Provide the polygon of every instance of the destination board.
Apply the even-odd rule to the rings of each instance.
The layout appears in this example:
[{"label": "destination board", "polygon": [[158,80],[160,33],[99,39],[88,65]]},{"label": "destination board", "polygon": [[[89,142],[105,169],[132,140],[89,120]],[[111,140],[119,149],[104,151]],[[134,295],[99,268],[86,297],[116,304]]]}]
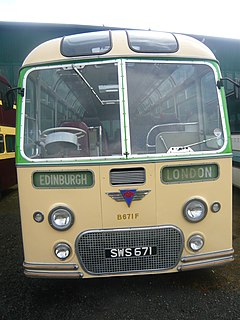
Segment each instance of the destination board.
[{"label": "destination board", "polygon": [[161,181],[164,183],[175,183],[194,182],[205,181],[214,180],[218,178],[219,176],[219,168],[217,164],[201,164],[199,165],[177,166],[167,166],[162,169],[161,174]]},{"label": "destination board", "polygon": [[93,184],[93,175],[91,171],[50,171],[48,172],[34,172],[33,175],[33,185],[37,188],[62,188],[66,189],[70,188],[84,188],[91,187]]}]

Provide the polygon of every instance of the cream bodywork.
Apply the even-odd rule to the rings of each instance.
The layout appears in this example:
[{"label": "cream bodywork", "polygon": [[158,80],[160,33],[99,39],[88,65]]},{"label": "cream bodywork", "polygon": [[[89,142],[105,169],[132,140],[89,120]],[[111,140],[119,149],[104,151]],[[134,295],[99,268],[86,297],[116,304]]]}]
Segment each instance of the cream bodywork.
[{"label": "cream bodywork", "polygon": [[[173,53],[161,53],[157,54],[158,58],[164,57],[173,58],[187,58],[185,57],[196,59],[207,59],[216,60],[216,58],[209,48],[199,41],[190,37],[183,35],[175,34],[176,40],[177,38],[179,44],[179,48],[177,52]],[[63,62],[69,61],[69,57],[66,57],[61,54],[60,49],[62,38],[58,38],[46,42],[42,44],[37,47],[28,55],[23,63],[23,66],[41,64],[44,60],[44,63]],[[111,31],[112,39],[112,47],[111,51],[107,53],[100,56],[101,57],[107,57],[111,58],[120,57],[146,57],[146,53],[138,53],[131,50],[128,45],[126,31]],[[147,57],[156,57],[156,54],[147,53]],[[82,55],[81,59],[89,59],[89,56],[83,57]],[[75,59],[79,59],[79,57],[71,58],[72,62]]]},{"label": "cream bodywork", "polygon": [[[232,229],[231,214],[232,210],[231,195],[231,158],[217,159],[194,160],[159,163],[146,163],[141,165],[146,170],[146,181],[143,185],[131,186],[111,186],[109,178],[109,173],[112,168],[122,168],[123,165],[79,166],[66,166],[63,170],[91,170],[94,174],[94,184],[91,188],[75,189],[38,189],[33,186],[32,175],[35,171],[58,171],[59,167],[18,167],[18,173],[19,189],[25,260],[25,273],[30,276],[54,276],[93,277],[83,270],[75,253],[75,242],[78,235],[86,230],[115,229],[138,227],[173,225],[182,230],[185,243],[182,254],[182,259],[175,268],[163,272],[175,272],[182,269],[183,261],[193,260],[195,255],[187,246],[187,240],[193,234],[200,234],[204,237],[205,243],[203,249],[196,254],[197,260],[206,260],[200,256],[206,254],[215,257],[228,255],[227,261],[232,259]],[[161,169],[167,165],[181,165],[202,164],[215,163],[219,165],[219,178],[213,181],[171,184],[162,184],[160,177]],[[58,205],[65,205],[73,211],[75,219],[73,226],[68,231],[58,231],[52,228],[48,221],[48,215],[51,210]],[[191,198],[201,198],[208,204],[208,212],[206,218],[198,223],[188,223],[183,216],[183,206]],[[120,189],[134,189],[141,190],[151,190],[141,201],[133,201],[129,208],[125,202],[117,202],[107,195],[108,192],[116,192]],[[68,243],[72,249],[71,257],[63,262],[59,261],[54,254],[54,246],[60,242]],[[33,215],[37,211],[44,213],[44,221],[40,223],[34,222]],[[219,201],[222,209],[217,213],[213,213],[210,208],[214,201]],[[140,163],[124,165],[125,167],[139,167]],[[73,270],[63,272],[65,267]],[[213,262],[209,265],[217,264]]]}]

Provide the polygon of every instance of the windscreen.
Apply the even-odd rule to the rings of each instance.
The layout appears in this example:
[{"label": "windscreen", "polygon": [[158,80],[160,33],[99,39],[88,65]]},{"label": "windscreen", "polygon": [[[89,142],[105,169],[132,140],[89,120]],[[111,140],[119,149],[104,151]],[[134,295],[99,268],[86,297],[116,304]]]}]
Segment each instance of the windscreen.
[{"label": "windscreen", "polygon": [[191,153],[215,151],[222,148],[224,141],[222,123],[214,71],[210,64],[149,60],[116,60],[104,62],[66,65],[62,66],[35,68],[27,74],[26,83],[24,126],[23,151],[28,158],[36,159],[57,158],[81,158],[132,157],[145,155],[149,157],[174,153]]}]

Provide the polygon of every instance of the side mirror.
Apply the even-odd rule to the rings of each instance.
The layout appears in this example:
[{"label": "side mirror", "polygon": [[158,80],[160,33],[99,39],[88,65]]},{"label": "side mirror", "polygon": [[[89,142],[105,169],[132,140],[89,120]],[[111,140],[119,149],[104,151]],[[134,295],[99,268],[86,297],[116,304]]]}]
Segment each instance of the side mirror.
[{"label": "side mirror", "polygon": [[236,99],[239,100],[240,98],[240,86],[236,86],[235,84],[234,89],[234,94]]},{"label": "side mirror", "polygon": [[24,89],[23,89],[19,87],[15,87],[17,88],[12,88],[7,91],[6,94],[6,98],[5,109],[9,110],[13,109],[15,104],[16,104],[16,94],[14,93],[17,93],[21,95],[23,98],[24,94]]},{"label": "side mirror", "polygon": [[230,78],[221,78],[221,79],[217,81],[217,85],[218,89],[219,89],[224,86],[224,80],[231,82],[234,86],[234,94],[235,98],[239,100],[240,98],[240,83],[239,83],[235,81]]},{"label": "side mirror", "polygon": [[11,89],[7,91],[6,96],[4,107],[4,109],[9,110],[13,109],[16,99],[15,98],[14,91],[13,93],[12,89]]}]

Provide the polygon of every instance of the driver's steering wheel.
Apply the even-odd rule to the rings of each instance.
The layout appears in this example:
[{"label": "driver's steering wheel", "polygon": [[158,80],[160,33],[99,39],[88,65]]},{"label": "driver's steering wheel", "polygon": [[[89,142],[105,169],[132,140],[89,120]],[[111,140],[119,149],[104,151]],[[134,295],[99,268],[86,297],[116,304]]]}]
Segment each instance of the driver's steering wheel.
[{"label": "driver's steering wheel", "polygon": [[67,132],[75,134],[77,137],[78,138],[82,138],[87,134],[86,131],[80,128],[72,127],[57,127],[53,128],[50,128],[45,130],[41,133],[41,137],[44,138],[48,137],[46,136],[52,133],[63,132]]}]

